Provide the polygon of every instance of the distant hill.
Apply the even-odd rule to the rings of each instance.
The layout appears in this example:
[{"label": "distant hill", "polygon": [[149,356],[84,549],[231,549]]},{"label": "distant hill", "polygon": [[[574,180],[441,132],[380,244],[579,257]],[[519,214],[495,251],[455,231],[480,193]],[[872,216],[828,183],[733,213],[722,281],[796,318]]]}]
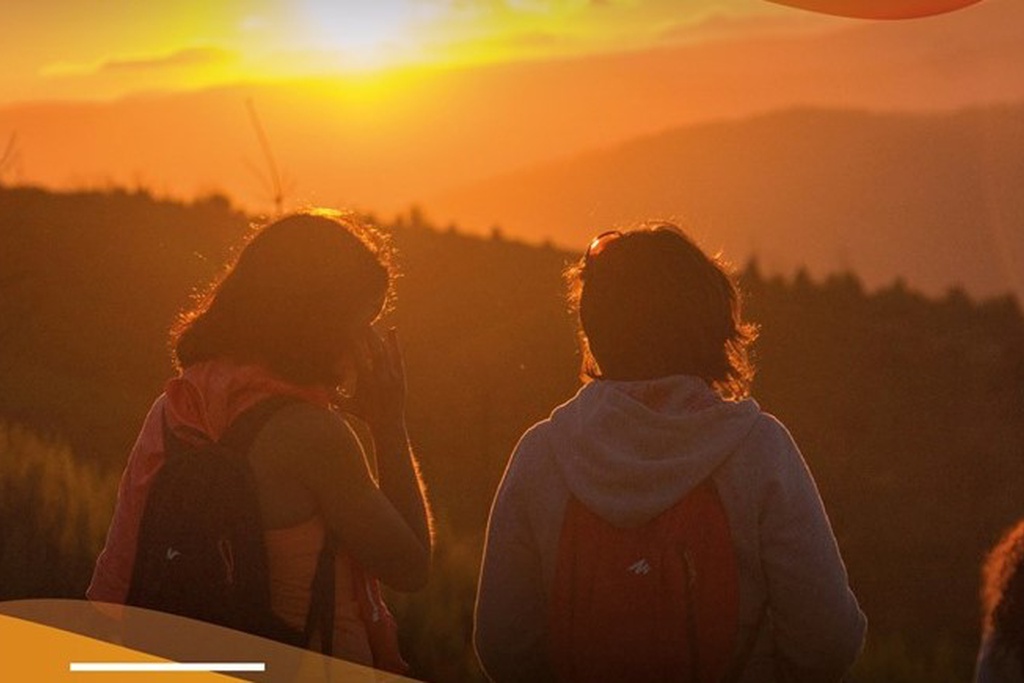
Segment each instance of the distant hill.
[{"label": "distant hill", "polygon": [[497,177],[430,200],[426,206],[439,217],[482,229],[498,223],[509,233],[537,239],[558,234],[558,243],[581,248],[590,236],[608,228],[651,218],[673,218],[685,223],[710,249],[724,248],[726,256],[740,263],[756,254],[768,272],[790,272],[804,264],[815,274],[852,269],[872,288],[903,277],[913,286],[938,295],[957,283],[982,296],[1011,291],[1024,295],[1024,125],[1024,104],[936,114],[887,114],[825,109],[796,109],[739,120],[688,126]]}]

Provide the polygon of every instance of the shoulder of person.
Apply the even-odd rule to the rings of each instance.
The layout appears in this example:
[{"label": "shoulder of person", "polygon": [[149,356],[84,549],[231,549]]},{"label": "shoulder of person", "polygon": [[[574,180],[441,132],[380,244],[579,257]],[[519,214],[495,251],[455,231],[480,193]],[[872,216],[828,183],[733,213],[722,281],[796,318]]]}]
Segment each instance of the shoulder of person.
[{"label": "shoulder of person", "polygon": [[508,460],[501,482],[501,489],[505,495],[511,495],[513,491],[527,490],[549,477],[554,476],[555,460],[554,447],[551,443],[553,432],[550,420],[545,419],[533,425],[521,436]]},{"label": "shoulder of person", "polygon": [[808,469],[802,454],[789,429],[773,414],[761,411],[755,419],[751,428],[735,452],[733,460],[745,472],[745,476],[753,475],[755,479],[769,480],[782,476],[790,475]]},{"label": "shoulder of person", "polygon": [[510,459],[509,468],[535,468],[551,458],[551,441],[554,433],[554,429],[550,419],[544,419],[534,424],[524,432],[515,446]]},{"label": "shoulder of person", "polygon": [[794,439],[788,428],[774,415],[764,411],[760,411],[755,418],[750,430],[741,445],[742,448],[753,450],[766,450],[770,451],[787,450],[799,452]]},{"label": "shoulder of person", "polygon": [[270,418],[256,440],[254,447],[259,449],[270,448],[278,451],[309,454],[342,452],[359,450],[358,442],[353,431],[342,415],[327,408],[303,401],[298,401],[281,408]]}]

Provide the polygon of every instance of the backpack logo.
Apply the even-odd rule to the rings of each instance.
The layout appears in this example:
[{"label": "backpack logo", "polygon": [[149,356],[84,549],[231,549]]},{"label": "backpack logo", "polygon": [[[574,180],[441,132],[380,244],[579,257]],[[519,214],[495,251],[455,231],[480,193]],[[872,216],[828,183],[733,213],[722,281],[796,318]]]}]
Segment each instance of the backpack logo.
[{"label": "backpack logo", "polygon": [[626,570],[636,575],[647,575],[651,570],[651,566],[645,557],[630,565]]},{"label": "backpack logo", "polygon": [[166,559],[169,561],[173,560],[177,557],[181,555],[181,552],[176,550],[172,547],[168,547],[166,553]]}]

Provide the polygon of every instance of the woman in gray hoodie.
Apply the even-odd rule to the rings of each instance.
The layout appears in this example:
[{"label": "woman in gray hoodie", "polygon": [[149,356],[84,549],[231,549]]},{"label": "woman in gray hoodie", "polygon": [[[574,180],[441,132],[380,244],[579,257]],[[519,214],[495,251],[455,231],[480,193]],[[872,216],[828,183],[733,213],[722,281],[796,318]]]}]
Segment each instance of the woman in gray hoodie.
[{"label": "woman in gray hoodie", "polygon": [[571,299],[579,315],[585,382],[577,394],[524,434],[513,453],[492,507],[479,585],[474,642],[486,675],[497,681],[554,681],[562,653],[552,649],[550,627],[564,516],[571,498],[618,529],[640,527],[667,511],[705,481],[712,480],[727,520],[738,576],[738,630],[730,677],[743,681],[834,681],[843,678],[862,648],[867,623],[850,588],[833,532],[809,470],[786,428],[747,395],[753,370],[745,353],[757,330],[742,320],[738,292],[729,273],[672,224],[655,224],[625,233],[614,231],[597,236],[571,274]]}]

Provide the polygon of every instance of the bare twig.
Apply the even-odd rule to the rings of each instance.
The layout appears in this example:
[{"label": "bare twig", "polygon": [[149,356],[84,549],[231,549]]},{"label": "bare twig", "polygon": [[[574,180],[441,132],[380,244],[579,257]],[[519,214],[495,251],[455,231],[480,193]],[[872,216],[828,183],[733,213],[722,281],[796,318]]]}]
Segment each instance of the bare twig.
[{"label": "bare twig", "polygon": [[248,98],[246,103],[250,116],[250,120],[259,141],[268,169],[273,192],[273,197],[277,216],[283,214],[284,193],[278,168],[268,139],[252,99]]},{"label": "bare twig", "polygon": [[2,155],[0,155],[0,181],[2,181],[4,175],[9,167],[13,167],[18,157],[17,142],[17,132],[12,132]]}]

